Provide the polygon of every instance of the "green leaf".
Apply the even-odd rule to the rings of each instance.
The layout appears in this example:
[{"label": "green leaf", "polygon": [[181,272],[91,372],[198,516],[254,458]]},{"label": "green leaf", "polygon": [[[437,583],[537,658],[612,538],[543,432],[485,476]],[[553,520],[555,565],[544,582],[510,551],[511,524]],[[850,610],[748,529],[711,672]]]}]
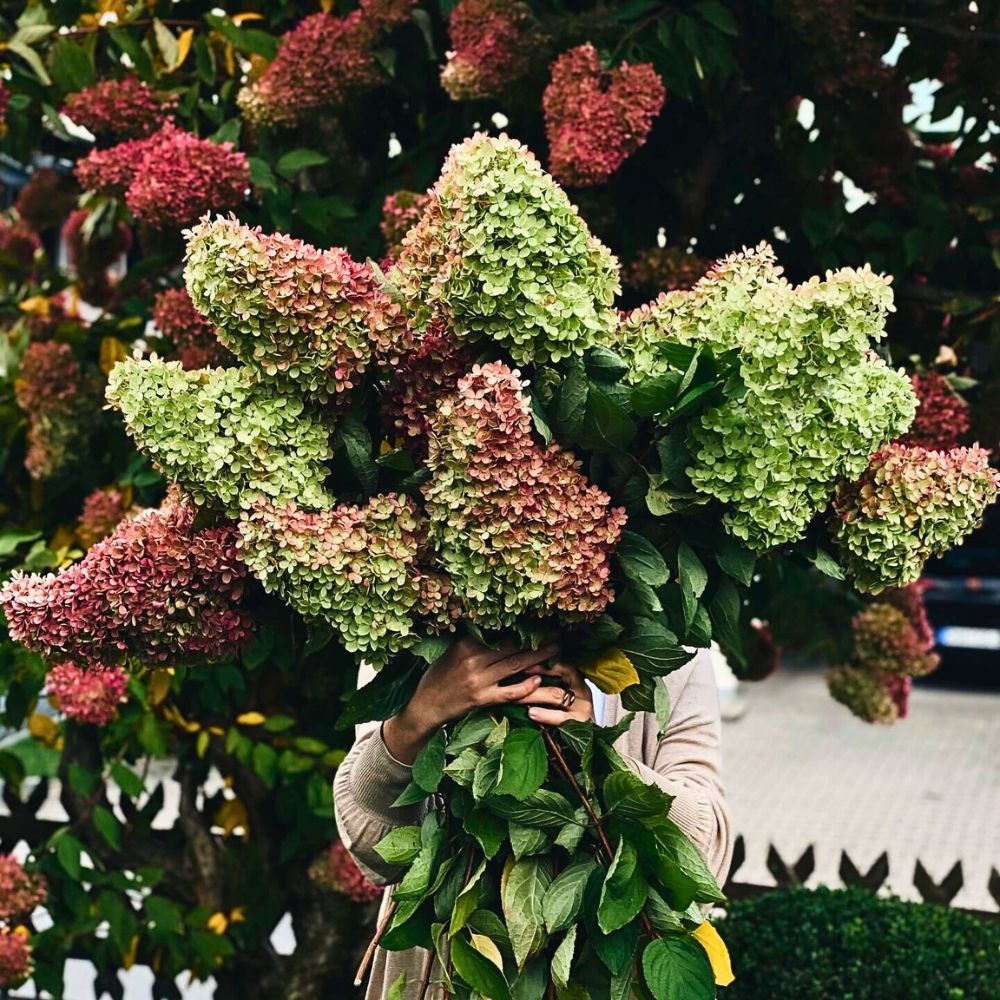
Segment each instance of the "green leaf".
[{"label": "green leaf", "polygon": [[670,696],[664,678],[654,678],[654,712],[657,722],[657,732],[659,737],[663,736],[668,725],[671,709]]},{"label": "green leaf", "polygon": [[468,747],[445,766],[444,773],[454,781],[463,787],[471,788],[473,782],[476,769],[483,755],[476,749]]},{"label": "green leaf", "polygon": [[707,956],[703,948],[688,937],[671,937],[656,938],[647,944],[642,957],[642,965],[645,981],[655,1000],[714,1000],[716,994],[713,973]]},{"label": "green leaf", "polygon": [[606,936],[596,928],[590,939],[599,958],[614,976],[621,976],[631,967],[639,940],[639,921],[636,920]]},{"label": "green leaf", "polygon": [[335,728],[345,729],[359,722],[387,719],[397,714],[405,707],[416,688],[420,676],[417,662],[400,660],[380,670],[371,681],[351,696],[345,709],[337,720]]},{"label": "green leaf", "polygon": [[365,426],[354,413],[348,413],[341,419],[338,429],[339,439],[344,448],[351,466],[363,491],[367,494],[372,494],[378,487],[378,468],[371,456],[372,443],[370,434]]},{"label": "green leaf", "polygon": [[560,388],[555,413],[555,421],[560,435],[570,437],[574,435],[582,423],[587,406],[589,383],[582,366],[577,361],[566,376]]},{"label": "green leaf", "polygon": [[549,834],[542,828],[525,825],[511,821],[508,825],[508,834],[515,859],[519,859],[525,856],[542,853],[550,849],[551,845]]},{"label": "green leaf", "polygon": [[12,555],[20,545],[34,541],[41,537],[41,532],[37,531],[30,532],[8,529],[0,533],[0,557]]},{"label": "green leaf", "polygon": [[411,652],[429,664],[433,663],[446,653],[451,646],[453,641],[449,636],[430,636],[419,641],[411,648]]},{"label": "green leaf", "polygon": [[703,0],[697,4],[697,12],[707,21],[723,33],[736,37],[739,33],[738,24],[732,12],[722,3],[717,0]]},{"label": "green leaf", "polygon": [[91,85],[96,81],[92,60],[86,48],[73,42],[67,38],[59,38],[51,48],[48,61],[49,72],[57,87],[65,93],[75,92]]},{"label": "green leaf", "polygon": [[436,791],[443,775],[445,760],[445,749],[446,737],[443,729],[438,729],[416,757],[412,766],[412,780],[427,793],[432,793]]},{"label": "green leaf", "polygon": [[547,756],[542,733],[538,728],[516,728],[507,736],[502,748],[500,776],[495,788],[495,794],[509,795],[518,800],[524,800],[542,786],[547,773]]},{"label": "green leaf", "polygon": [[618,353],[604,346],[596,346],[589,350],[584,359],[585,370],[590,377],[598,381],[609,383],[616,383],[629,371],[629,365]]},{"label": "green leaf", "polygon": [[477,951],[461,937],[456,937],[451,941],[450,952],[455,971],[470,988],[490,1000],[511,1000],[510,988],[501,971],[488,959]]},{"label": "green leaf", "polygon": [[644,782],[633,770],[615,772],[607,777],[604,783],[604,800],[607,813],[613,813],[620,819],[639,822],[653,818],[661,819],[666,817],[674,798],[655,785]]},{"label": "green leaf", "polygon": [[817,569],[822,573],[827,576],[837,580],[845,580],[845,573],[836,561],[829,553],[822,549],[817,548],[810,560]]},{"label": "green leaf", "polygon": [[142,778],[125,765],[119,762],[114,764],[111,771],[112,777],[123,793],[133,798],[140,796],[146,789]]},{"label": "green leaf", "polygon": [[82,875],[81,857],[82,851],[82,843],[68,833],[59,838],[56,847],[56,855],[61,866],[72,879],[79,881]]},{"label": "green leaf", "polygon": [[95,827],[111,848],[119,851],[121,844],[121,828],[119,822],[109,809],[102,805],[96,805],[91,817]]},{"label": "green leaf", "polygon": [[695,598],[699,598],[704,591],[708,581],[708,574],[702,562],[694,552],[685,542],[681,542],[678,547],[678,573],[683,586],[691,592]]},{"label": "green leaf", "polygon": [[616,554],[625,576],[655,588],[665,584],[670,577],[664,558],[648,539],[636,532],[629,530],[623,530]]},{"label": "green leaf", "polygon": [[563,990],[567,987],[569,981],[574,953],[577,930],[576,924],[570,927],[554,953],[551,964],[551,971],[553,980],[558,989]]},{"label": "green leaf", "polygon": [[376,844],[374,849],[388,864],[409,864],[415,860],[421,849],[421,841],[420,828],[416,826],[401,826],[391,831]]},{"label": "green leaf", "polygon": [[254,747],[252,755],[252,763],[253,769],[268,788],[273,788],[278,773],[278,753],[267,743],[257,743]]},{"label": "green leaf", "polygon": [[299,148],[290,151],[281,156],[276,165],[277,172],[288,179],[292,179],[299,171],[307,167],[321,165],[328,162],[328,157],[324,154],[317,151],[303,148]]},{"label": "green leaf", "polygon": [[552,443],[553,437],[552,431],[548,423],[545,411],[542,404],[535,393],[529,393],[533,425],[536,432],[541,438],[546,447]]},{"label": "green leaf", "polygon": [[589,878],[598,865],[593,860],[587,859],[572,864],[562,871],[553,881],[546,892],[543,902],[543,916],[547,930],[551,934],[564,930],[578,920],[583,903],[584,894]]},{"label": "green leaf", "polygon": [[543,906],[544,897],[551,881],[547,859],[527,858],[517,862],[510,868],[502,895],[502,907],[517,966],[521,970],[529,958],[540,951],[545,941]]},{"label": "green leaf", "polygon": [[230,143],[234,144],[238,142],[242,125],[241,119],[237,118],[232,118],[225,121],[209,136],[209,140],[216,144]]},{"label": "green leaf", "polygon": [[741,597],[734,584],[723,578],[709,604],[709,611],[712,627],[712,637],[742,661],[742,639],[739,629],[739,622],[741,610]]},{"label": "green leaf", "polygon": [[629,842],[621,838],[603,884],[598,909],[598,925],[606,935],[628,924],[640,911],[648,893],[648,886],[638,866],[636,850]]},{"label": "green leaf", "polygon": [[147,83],[153,82],[154,75],[152,63],[149,56],[138,40],[125,27],[111,27],[108,33],[115,45],[126,55],[131,59],[139,76]]},{"label": "green leaf", "polygon": [[478,907],[483,891],[481,880],[486,868],[486,863],[482,860],[459,894],[452,909],[448,933],[449,937],[452,937],[465,927],[468,920]]},{"label": "green leaf", "polygon": [[477,802],[493,791],[500,776],[503,744],[498,744],[491,747],[487,753],[478,763],[475,770],[472,787],[473,796]]},{"label": "green leaf", "polygon": [[630,398],[633,408],[639,416],[648,417],[667,410],[675,401],[680,380],[680,373],[671,371],[644,381],[632,389]]},{"label": "green leaf", "polygon": [[656,840],[659,854],[657,872],[661,884],[671,906],[678,911],[684,910],[693,902],[706,903],[721,902],[725,900],[711,871],[698,849],[678,826],[672,820],[665,818],[651,828]]},{"label": "green leaf", "polygon": [[410,781],[406,787],[392,803],[392,808],[399,808],[423,802],[428,796],[427,792],[413,781]]},{"label": "green leaf", "polygon": [[154,38],[165,65],[170,68],[177,63],[179,50],[177,39],[166,25],[158,18],[153,18],[153,25]]},{"label": "green leaf", "polygon": [[263,730],[274,733],[286,731],[294,726],[295,720],[289,716],[280,714],[276,714],[268,717],[263,726]]},{"label": "green leaf", "polygon": [[541,788],[523,801],[507,797],[498,797],[490,803],[493,811],[507,819],[527,825],[546,827],[560,827],[575,818],[574,808],[562,794],[543,788]]},{"label": "green leaf", "polygon": [[385,996],[385,1000],[403,1000],[405,989],[407,982],[407,973],[403,970],[390,986]]},{"label": "green leaf", "polygon": [[625,450],[635,437],[637,428],[625,409],[605,392],[592,384],[588,392],[585,415],[581,426],[576,435],[583,446],[599,452],[617,453]]},{"label": "green leaf", "polygon": [[21,57],[29,66],[40,82],[46,86],[50,86],[52,82],[38,53],[25,42],[15,37],[10,38],[6,46],[7,50]]},{"label": "green leaf", "polygon": [[695,655],[682,647],[672,633],[656,621],[640,618],[635,621],[632,631],[623,636],[619,641],[619,647],[629,658],[639,672],[662,676],[678,668],[688,662]]},{"label": "green leaf", "polygon": [[728,575],[742,585],[747,586],[751,585],[756,558],[754,553],[726,532],[720,537],[715,556],[719,567]]},{"label": "green leaf", "polygon": [[456,727],[447,745],[447,753],[456,754],[465,749],[481,743],[497,728],[497,723],[484,711],[470,713]]},{"label": "green leaf", "polygon": [[503,820],[485,809],[474,809],[464,817],[463,822],[464,829],[477,840],[487,858],[492,858],[496,855],[503,843],[507,832],[506,825]]}]

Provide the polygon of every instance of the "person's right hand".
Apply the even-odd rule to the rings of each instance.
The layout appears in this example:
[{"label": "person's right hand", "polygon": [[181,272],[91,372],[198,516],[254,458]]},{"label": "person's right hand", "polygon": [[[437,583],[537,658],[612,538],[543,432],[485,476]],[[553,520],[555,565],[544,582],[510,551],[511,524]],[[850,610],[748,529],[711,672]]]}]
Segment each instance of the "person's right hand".
[{"label": "person's right hand", "polygon": [[433,734],[444,724],[460,717],[476,707],[515,702],[531,694],[541,685],[541,676],[532,676],[513,684],[500,684],[503,680],[543,663],[558,652],[558,644],[554,642],[534,650],[520,651],[510,642],[493,650],[467,638],[461,638],[452,643],[447,652],[426,670],[409,704],[396,716],[386,721],[383,727],[383,737],[391,754],[402,763],[410,764]]}]

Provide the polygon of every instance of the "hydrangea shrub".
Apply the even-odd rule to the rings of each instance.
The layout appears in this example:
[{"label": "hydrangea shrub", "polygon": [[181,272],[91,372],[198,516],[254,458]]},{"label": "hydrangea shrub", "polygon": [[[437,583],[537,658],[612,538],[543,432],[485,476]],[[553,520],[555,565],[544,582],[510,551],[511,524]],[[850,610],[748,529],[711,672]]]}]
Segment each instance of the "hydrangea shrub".
[{"label": "hydrangea shrub", "polygon": [[60,711],[81,723],[99,726],[105,725],[116,715],[119,703],[123,700],[127,685],[128,675],[120,666],[116,665],[101,669],[87,669],[69,661],[53,666],[47,676],[47,688],[58,704]]}]

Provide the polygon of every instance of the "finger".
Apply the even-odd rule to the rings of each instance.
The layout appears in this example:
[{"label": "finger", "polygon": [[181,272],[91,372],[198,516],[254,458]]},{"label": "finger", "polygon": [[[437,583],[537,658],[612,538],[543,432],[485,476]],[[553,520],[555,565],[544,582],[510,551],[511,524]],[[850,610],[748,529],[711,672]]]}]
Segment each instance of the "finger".
[{"label": "finger", "polygon": [[474,655],[481,666],[488,667],[498,663],[508,658],[519,649],[511,639],[505,639],[494,648],[475,643]]},{"label": "finger", "polygon": [[545,725],[558,726],[572,717],[570,713],[564,710],[538,707],[532,707],[528,709],[528,716],[534,721],[540,724]]},{"label": "finger", "polygon": [[491,663],[489,669],[491,676],[500,677],[526,671],[530,668],[538,665],[556,654],[558,650],[558,644],[551,643],[534,650],[526,650]]},{"label": "finger", "polygon": [[579,694],[583,690],[587,689],[584,675],[575,667],[568,664],[556,662],[551,664],[541,665],[532,669],[530,673],[539,672],[547,676],[557,678],[563,681]]},{"label": "finger", "polygon": [[565,706],[565,689],[559,686],[538,687],[538,688],[519,700],[522,704],[542,706]]},{"label": "finger", "polygon": [[494,685],[486,690],[483,695],[483,705],[489,705],[511,703],[516,703],[527,698],[536,691],[540,683],[540,679],[536,677],[531,677],[515,684],[503,686],[499,685]]}]

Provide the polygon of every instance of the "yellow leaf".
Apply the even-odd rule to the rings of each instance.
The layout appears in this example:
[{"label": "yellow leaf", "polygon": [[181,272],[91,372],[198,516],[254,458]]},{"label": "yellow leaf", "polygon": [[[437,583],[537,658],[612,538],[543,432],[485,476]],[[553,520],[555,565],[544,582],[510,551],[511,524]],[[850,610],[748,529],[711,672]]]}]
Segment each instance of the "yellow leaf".
[{"label": "yellow leaf", "polygon": [[227,72],[230,77],[234,76],[236,71],[234,46],[231,42],[227,42],[224,51],[224,58]]},{"label": "yellow leaf", "polygon": [[475,933],[471,933],[471,943],[474,949],[490,961],[502,972],[503,970],[503,963],[502,956],[496,944],[487,936]]},{"label": "yellow leaf", "polygon": [[596,685],[604,694],[617,694],[629,686],[639,683],[640,679],[635,667],[626,655],[620,650],[612,648],[605,651],[595,660],[580,667],[582,673]]},{"label": "yellow leaf", "polygon": [[245,907],[240,906],[238,907],[234,907],[230,912],[229,917],[230,923],[245,922],[246,918],[245,913]]},{"label": "yellow leaf", "polygon": [[147,686],[147,694],[148,700],[151,705],[156,706],[163,702],[170,690],[171,682],[171,675],[169,671],[165,669],[154,669],[151,674]]},{"label": "yellow leaf", "polygon": [[222,935],[226,932],[229,922],[227,916],[221,912],[216,912],[209,917],[206,923],[206,927],[214,933],[218,935]]},{"label": "yellow leaf", "polygon": [[27,941],[31,935],[29,928],[22,924],[18,924],[13,931],[13,935]]},{"label": "yellow leaf", "polygon": [[243,12],[232,15],[231,19],[233,23],[238,25],[246,21],[256,20],[260,20],[264,19],[264,15],[258,12]]},{"label": "yellow leaf", "polygon": [[727,946],[712,924],[706,920],[693,932],[693,936],[697,939],[708,955],[715,978],[716,985],[725,987],[731,984],[735,979]]},{"label": "yellow leaf", "polygon": [[122,965],[125,970],[131,969],[134,965],[137,959],[137,955],[140,939],[140,935],[133,935],[130,941],[128,950],[122,955]]},{"label": "yellow leaf", "polygon": [[250,711],[237,716],[236,722],[242,725],[254,726],[263,724],[266,720],[266,716],[259,712],[255,711]]},{"label": "yellow leaf", "polygon": [[393,447],[388,440],[382,440],[380,444],[380,455],[385,455],[393,451]]},{"label": "yellow leaf", "polygon": [[66,549],[72,544],[75,538],[75,532],[63,526],[58,526],[49,543],[49,547],[53,552],[57,552],[61,549]]},{"label": "yellow leaf", "polygon": [[330,13],[334,6],[334,0],[320,0],[320,4],[321,10],[325,13]]},{"label": "yellow leaf", "polygon": [[59,726],[50,716],[34,711],[27,721],[27,726],[30,736],[47,746],[54,746],[60,734]]},{"label": "yellow leaf", "polygon": [[215,823],[222,828],[224,837],[228,837],[234,833],[237,828],[242,828],[244,839],[249,836],[248,814],[245,805],[237,797],[226,801],[217,812],[215,819]]},{"label": "yellow leaf", "polygon": [[179,710],[172,706],[167,706],[163,711],[164,718],[175,725],[189,733],[193,733],[198,732],[201,728],[200,723],[186,720]]},{"label": "yellow leaf", "polygon": [[198,735],[196,742],[196,753],[199,758],[203,758],[209,747],[211,737],[208,731],[202,730]]},{"label": "yellow leaf", "polygon": [[193,28],[189,28],[181,32],[177,40],[177,55],[172,65],[168,68],[167,72],[172,73],[181,67],[185,61],[191,49],[195,33]]},{"label": "yellow leaf", "polygon": [[28,314],[45,318],[49,316],[51,311],[51,303],[49,299],[42,295],[35,295],[21,301],[18,308],[23,312]]},{"label": "yellow leaf", "polygon": [[117,337],[107,336],[101,339],[99,351],[99,366],[104,374],[108,375],[117,363],[124,360],[128,357],[126,347]]}]

